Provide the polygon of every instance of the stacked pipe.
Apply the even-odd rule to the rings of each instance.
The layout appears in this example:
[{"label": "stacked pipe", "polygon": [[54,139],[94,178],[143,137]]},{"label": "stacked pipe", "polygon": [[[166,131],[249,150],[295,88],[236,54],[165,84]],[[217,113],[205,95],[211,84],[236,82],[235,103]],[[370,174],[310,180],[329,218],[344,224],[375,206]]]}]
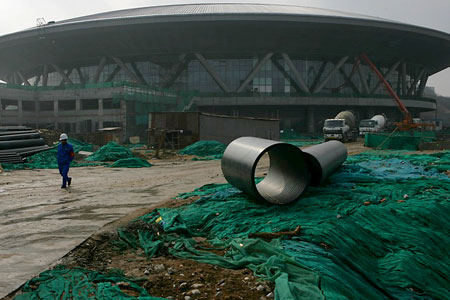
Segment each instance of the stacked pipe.
[{"label": "stacked pipe", "polygon": [[23,163],[26,157],[33,155],[42,151],[48,150],[49,148],[45,143],[44,139],[42,139],[39,132],[31,129],[31,128],[23,126],[12,126],[8,127],[0,127],[0,163]]},{"label": "stacked pipe", "polygon": [[[291,144],[252,137],[241,137],[230,143],[224,153],[221,163],[223,173],[226,179],[230,184],[256,199],[276,204],[287,204],[299,199],[309,185],[319,185],[324,183],[325,179],[338,169],[345,161],[347,157],[347,149],[341,142],[331,141],[310,147],[303,151]],[[259,183],[255,183],[255,171],[259,161],[266,152],[269,156],[270,164],[267,174]]]}]

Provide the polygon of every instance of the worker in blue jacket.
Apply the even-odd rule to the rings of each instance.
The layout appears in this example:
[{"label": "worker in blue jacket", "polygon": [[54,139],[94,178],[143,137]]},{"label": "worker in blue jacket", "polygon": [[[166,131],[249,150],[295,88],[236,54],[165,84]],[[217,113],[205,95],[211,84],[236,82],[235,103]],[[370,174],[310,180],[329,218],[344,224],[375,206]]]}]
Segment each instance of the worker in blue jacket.
[{"label": "worker in blue jacket", "polygon": [[70,164],[74,157],[75,156],[73,146],[67,142],[68,138],[67,134],[64,133],[60,135],[60,142],[58,146],[57,153],[57,160],[60,173],[62,177],[62,184],[61,188],[66,188],[66,184],[70,187],[73,178],[68,177],[69,167],[70,169]]}]

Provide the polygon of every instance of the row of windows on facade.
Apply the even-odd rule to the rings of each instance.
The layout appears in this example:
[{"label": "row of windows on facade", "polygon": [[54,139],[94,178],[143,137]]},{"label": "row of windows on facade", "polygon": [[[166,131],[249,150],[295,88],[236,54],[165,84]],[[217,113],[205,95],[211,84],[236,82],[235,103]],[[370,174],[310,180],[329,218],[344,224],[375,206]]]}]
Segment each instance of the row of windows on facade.
[{"label": "row of windows on facade", "polygon": [[[80,110],[99,110],[99,103],[98,99],[81,99],[80,102]],[[57,107],[58,111],[76,111],[76,100],[65,100],[63,101],[57,101]],[[2,110],[9,111],[14,111],[19,109],[19,100],[1,99],[1,104]],[[36,101],[32,101],[22,100],[22,111],[37,111],[38,106]],[[55,101],[39,101],[39,111],[54,111],[55,107],[54,105]],[[114,102],[113,99],[103,99],[103,110],[112,109],[120,109],[120,103]]]},{"label": "row of windows on facade", "polygon": [[[248,86],[246,91],[287,93],[296,92],[291,82],[283,73],[292,75],[291,71],[284,60],[276,60],[275,64],[269,60],[259,71]],[[221,89],[199,61],[193,59],[174,82],[172,87],[181,90],[198,91],[206,93],[222,92]],[[237,90],[258,62],[256,59],[230,59],[228,60],[208,60],[208,62],[230,90]],[[316,61],[293,60],[294,65],[306,84],[311,87],[317,80],[318,74],[321,73],[321,81],[335,66],[329,62],[321,72],[322,62]],[[156,64],[149,62],[138,62],[134,66],[150,86],[161,86],[168,77],[167,70]],[[112,77],[117,65],[108,63],[104,68],[100,76],[99,82],[114,81],[133,81],[130,75],[122,69]],[[347,85],[343,86],[347,81],[340,72],[335,72],[324,88],[322,92],[336,92],[336,88],[340,86],[339,93],[350,93],[354,91]],[[69,77],[73,83],[92,82],[97,70],[96,66],[79,68],[83,76],[82,80],[77,71],[70,72]],[[352,64],[348,63],[341,68],[347,76],[353,75],[351,81],[362,92],[362,83]],[[375,86],[379,80],[367,66],[362,65],[362,73],[369,87]],[[64,81],[60,74],[56,72],[49,73],[48,85],[53,86],[63,85]],[[398,87],[398,72],[394,71],[387,79],[396,90]],[[127,63],[128,70],[134,71],[132,65]],[[39,80],[38,85],[42,85],[42,80],[36,78],[31,81]],[[411,77],[407,74],[407,82],[413,81]],[[384,93],[382,88],[377,93]],[[385,68],[380,69],[385,72]]]}]

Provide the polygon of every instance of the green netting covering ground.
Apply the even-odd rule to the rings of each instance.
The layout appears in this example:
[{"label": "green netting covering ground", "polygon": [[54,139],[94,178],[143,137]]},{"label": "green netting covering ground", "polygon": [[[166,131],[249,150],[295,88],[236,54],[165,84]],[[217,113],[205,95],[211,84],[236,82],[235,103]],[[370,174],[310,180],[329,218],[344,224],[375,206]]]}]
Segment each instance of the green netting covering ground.
[{"label": "green netting covering ground", "polygon": [[310,134],[299,133],[293,130],[282,130],[284,131],[280,132],[280,140],[284,140],[282,141],[289,140],[323,140],[323,136],[322,135],[318,135]]},{"label": "green netting covering ground", "polygon": [[306,146],[319,144],[324,142],[324,140],[290,140],[286,141],[283,141],[283,142],[291,144],[297,147],[302,147]]},{"label": "green netting covering ground", "polygon": [[[429,155],[406,155],[401,152],[386,152],[375,151],[350,157],[342,168],[328,179],[326,186],[310,187],[304,196],[294,204],[278,206],[252,201],[244,194],[227,184],[213,184],[205,186],[191,193],[181,194],[180,198],[201,196],[195,203],[177,208],[158,209],[138,219],[136,225],[119,229],[118,248],[142,248],[149,257],[167,252],[176,257],[195,260],[228,268],[249,268],[260,278],[275,282],[275,300],[316,299],[450,299],[450,257],[448,253],[450,222],[450,179],[447,174],[450,167],[450,151]],[[292,239],[277,239],[267,242],[249,237],[250,233],[290,231],[297,227],[301,225],[301,235]],[[51,274],[47,281],[60,280],[57,285],[42,285],[26,299],[37,299],[30,296],[51,291],[62,291],[61,286],[69,286],[74,279],[62,277],[58,274]],[[213,247],[227,250],[222,257],[209,251],[200,250],[193,237],[206,237]],[[165,234],[157,235],[148,229],[160,218]],[[92,285],[95,280],[87,278]],[[98,299],[111,299],[103,296]]]},{"label": "green netting covering ground", "polygon": [[280,133],[280,140],[298,147],[303,147],[305,146],[319,144],[324,142],[323,137],[324,136],[311,135],[307,135],[298,133],[292,130],[285,130]]},{"label": "green netting covering ground", "polygon": [[120,159],[131,158],[135,157],[134,156],[133,154],[127,147],[121,146],[114,142],[109,142],[108,144],[103,146],[96,151],[96,152],[85,159],[87,161],[116,161]]},{"label": "green netting covering ground", "polygon": [[[176,244],[167,250],[174,256],[206,262],[230,268],[249,267],[260,277],[276,282],[276,299],[416,299],[421,298],[450,299],[449,285],[450,259],[448,253],[450,214],[450,180],[446,174],[438,172],[449,167],[450,152],[434,155],[382,155],[374,153],[351,157],[342,169],[330,178],[328,184],[322,187],[311,187],[301,200],[292,205],[276,206],[249,201],[245,195],[228,185],[210,185],[183,196],[204,195],[201,199],[190,205],[176,209],[161,209],[143,217],[141,221],[150,223],[162,215],[166,235],[157,237],[148,231],[129,232],[125,230],[120,232],[123,247],[142,247],[149,256],[157,254],[170,240]],[[302,226],[302,237],[291,240],[275,240],[269,243],[247,238],[250,233],[261,232],[274,232],[292,230],[298,226]],[[193,236],[206,236],[214,246],[229,249],[224,257],[194,249]]]},{"label": "green netting covering ground", "polygon": [[179,151],[180,154],[185,155],[193,155],[198,156],[193,160],[210,160],[221,159],[226,147],[224,144],[216,141],[199,141]]},{"label": "green netting covering ground", "polygon": [[67,141],[73,146],[74,150],[74,152],[77,153],[81,151],[92,152],[93,150],[93,145],[88,143],[83,142],[76,139],[71,138]]},{"label": "green netting covering ground", "polygon": [[425,142],[430,142],[434,141],[436,136],[434,131],[428,131],[420,132],[417,131],[413,132],[397,132],[393,134],[383,133],[367,133],[365,136],[365,140],[364,144],[366,147],[370,147],[378,149],[387,149],[406,150],[410,150],[414,151],[418,149],[419,144]]},{"label": "green netting covering ground", "polygon": [[[37,169],[58,169],[57,158],[57,148],[56,146],[48,150],[38,153],[32,156],[27,158],[27,162],[22,164],[2,164],[3,169],[8,170],[14,170]],[[93,146],[75,139],[69,139],[69,143],[74,147],[74,152],[77,153],[80,151],[87,151],[91,152]],[[103,165],[98,163],[82,163],[75,161],[71,162],[71,167],[77,167],[92,166]]]},{"label": "green netting covering ground", "polygon": [[[107,274],[103,274],[93,271],[78,269],[68,270],[61,267],[56,269],[43,272],[38,277],[27,282],[23,289],[24,293],[15,297],[14,300],[24,300],[53,299],[57,300],[86,299],[96,299],[123,300],[128,299],[151,300],[157,300],[162,298],[151,297],[144,288],[139,285],[139,280],[135,280],[124,277],[123,273],[118,270]],[[125,286],[130,290],[139,293],[139,297],[132,297],[120,288]],[[37,290],[31,286],[38,286]]]},{"label": "green netting covering ground", "polygon": [[120,159],[116,161],[108,167],[117,168],[136,168],[151,167],[152,165],[147,161],[143,159],[135,157],[131,158]]}]

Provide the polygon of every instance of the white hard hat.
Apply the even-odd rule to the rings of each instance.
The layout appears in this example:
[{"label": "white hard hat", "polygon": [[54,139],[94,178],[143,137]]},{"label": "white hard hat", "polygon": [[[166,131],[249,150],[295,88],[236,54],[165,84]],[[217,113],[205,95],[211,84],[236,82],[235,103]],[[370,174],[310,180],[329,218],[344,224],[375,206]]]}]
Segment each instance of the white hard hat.
[{"label": "white hard hat", "polygon": [[67,134],[63,133],[60,135],[60,136],[59,140],[62,141],[63,140],[67,140],[68,138]]}]

